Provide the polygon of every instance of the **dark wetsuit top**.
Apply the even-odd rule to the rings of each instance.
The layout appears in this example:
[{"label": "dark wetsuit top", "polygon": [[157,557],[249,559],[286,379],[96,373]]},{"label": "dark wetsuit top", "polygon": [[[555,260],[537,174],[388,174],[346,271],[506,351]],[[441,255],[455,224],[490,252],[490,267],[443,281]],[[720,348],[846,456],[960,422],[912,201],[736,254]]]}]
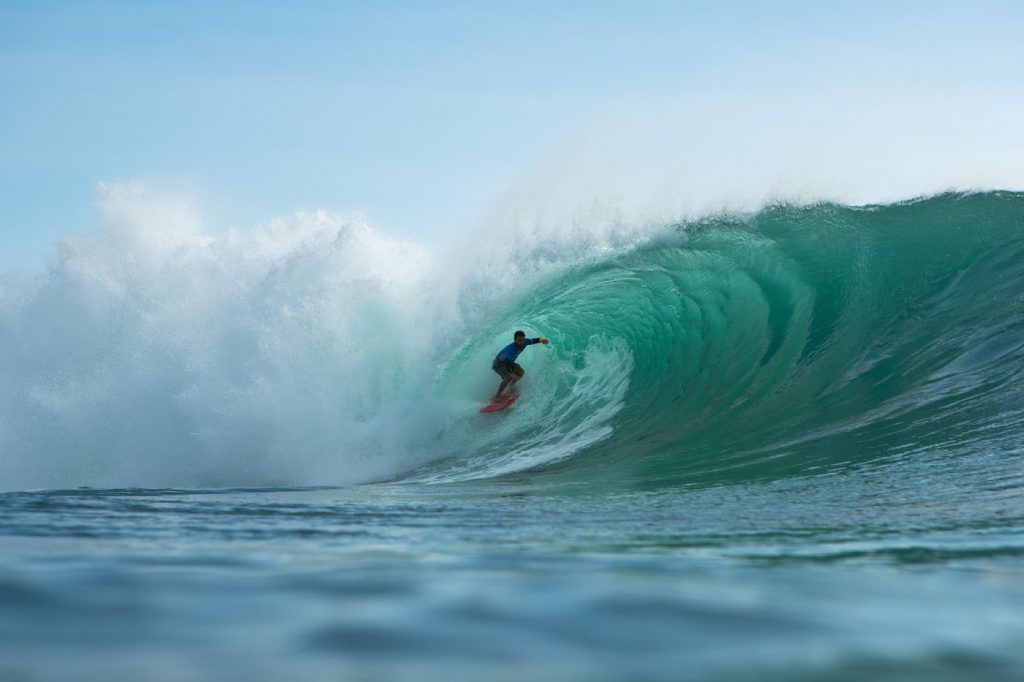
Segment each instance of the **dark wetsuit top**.
[{"label": "dark wetsuit top", "polygon": [[526,339],[526,344],[521,348],[514,342],[502,349],[495,358],[492,364],[492,369],[500,375],[503,379],[507,379],[511,370],[517,366],[515,361],[519,355],[526,346],[538,343],[541,339],[540,338]]},{"label": "dark wetsuit top", "polygon": [[524,350],[526,346],[539,343],[540,337],[526,340],[522,349],[514,342],[505,347],[497,354],[496,359],[510,364],[515,362],[520,353]]}]

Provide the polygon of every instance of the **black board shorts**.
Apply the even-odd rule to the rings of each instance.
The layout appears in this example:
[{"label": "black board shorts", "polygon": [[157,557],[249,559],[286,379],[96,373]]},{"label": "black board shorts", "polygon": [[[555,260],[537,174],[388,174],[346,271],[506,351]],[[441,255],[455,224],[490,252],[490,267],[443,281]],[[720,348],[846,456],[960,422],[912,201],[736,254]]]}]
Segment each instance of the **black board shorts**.
[{"label": "black board shorts", "polygon": [[523,371],[521,367],[516,363],[499,358],[495,358],[492,364],[492,370],[499,374],[503,381],[512,375],[513,371],[519,373]]}]

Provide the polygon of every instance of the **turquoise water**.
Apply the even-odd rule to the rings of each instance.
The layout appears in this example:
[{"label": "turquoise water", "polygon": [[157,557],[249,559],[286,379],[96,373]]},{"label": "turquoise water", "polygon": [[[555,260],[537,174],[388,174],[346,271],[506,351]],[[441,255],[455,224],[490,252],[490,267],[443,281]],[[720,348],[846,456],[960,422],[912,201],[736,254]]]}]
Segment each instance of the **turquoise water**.
[{"label": "turquoise water", "polygon": [[[424,256],[347,225],[327,225],[275,243],[231,237],[163,251],[111,235],[70,243],[43,281],[5,283],[0,332],[9,351],[2,363],[0,554],[0,679],[281,679],[415,679],[442,674],[458,679],[1020,679],[1024,664],[1024,391],[1024,194],[949,194],[884,206],[772,206],[748,216],[727,216],[533,247],[519,254],[513,283],[490,277],[488,263],[439,276]],[[522,397],[513,408],[490,416],[476,412],[496,382],[488,361],[518,327],[553,341],[524,351]]]}]

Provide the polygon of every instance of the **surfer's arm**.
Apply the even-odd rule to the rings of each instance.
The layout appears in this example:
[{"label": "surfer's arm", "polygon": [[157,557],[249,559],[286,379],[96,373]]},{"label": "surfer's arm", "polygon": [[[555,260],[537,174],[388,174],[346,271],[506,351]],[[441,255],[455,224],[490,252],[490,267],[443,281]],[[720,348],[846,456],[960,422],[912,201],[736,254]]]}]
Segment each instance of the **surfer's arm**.
[{"label": "surfer's arm", "polygon": [[549,343],[548,339],[547,339],[543,337],[538,337],[530,340],[531,345],[532,344],[540,343],[545,345]]}]

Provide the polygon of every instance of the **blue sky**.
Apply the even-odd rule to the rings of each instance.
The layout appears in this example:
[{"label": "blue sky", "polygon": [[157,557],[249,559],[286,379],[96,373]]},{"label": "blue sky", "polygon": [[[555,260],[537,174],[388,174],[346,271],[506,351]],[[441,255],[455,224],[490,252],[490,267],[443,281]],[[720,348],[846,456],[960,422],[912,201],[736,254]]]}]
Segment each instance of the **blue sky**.
[{"label": "blue sky", "polygon": [[[480,219],[507,189],[580,133],[627,111],[666,110],[718,96],[777,103],[791,97],[863,101],[894,94],[941,93],[944,101],[991,99],[993,107],[1013,107],[1024,84],[1024,54],[1018,29],[1024,25],[1024,4],[916,2],[257,2],[75,2],[0,0],[0,267],[39,261],[62,233],[93,227],[96,183],[142,181],[193,196],[213,228],[244,227],[300,209],[360,210],[387,232],[419,239],[450,232]],[[661,115],[650,125],[671,126],[672,115]]]}]

